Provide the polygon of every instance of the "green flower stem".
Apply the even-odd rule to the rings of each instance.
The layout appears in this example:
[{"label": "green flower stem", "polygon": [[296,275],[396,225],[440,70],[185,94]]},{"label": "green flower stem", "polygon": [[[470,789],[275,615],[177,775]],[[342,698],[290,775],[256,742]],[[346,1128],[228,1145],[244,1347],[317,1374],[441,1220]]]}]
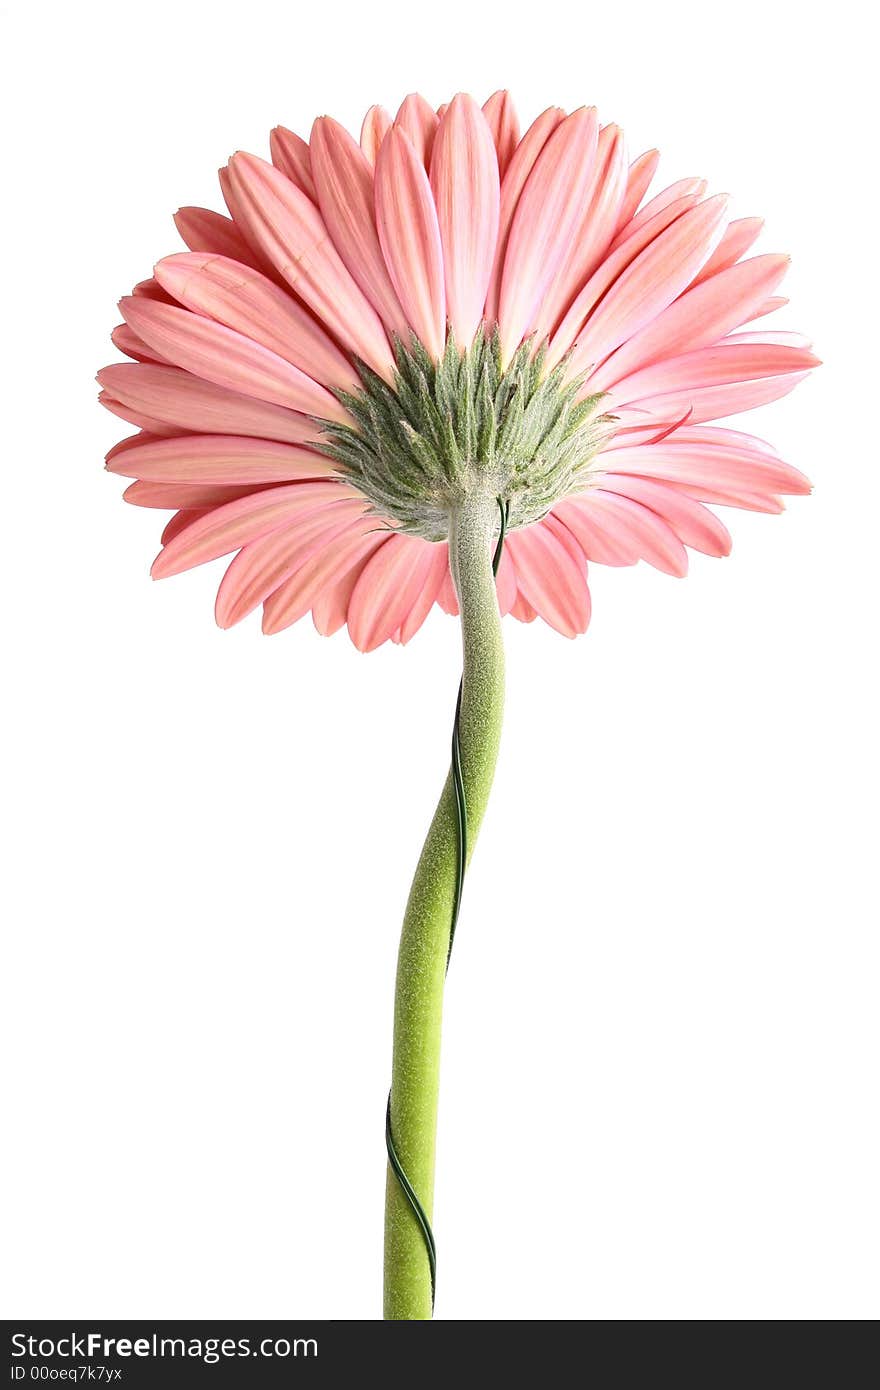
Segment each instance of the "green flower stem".
[{"label": "green flower stem", "polygon": [[[405,1172],[430,1220],[433,1205],[436,1123],[439,1082],[442,1005],[457,868],[457,823],[451,775],[446,782],[417,866],[406,909],[399,950],[396,984],[391,1099],[391,1125],[396,1149]],[[495,496],[470,498],[450,520],[450,563],[460,605],[463,646],[463,679],[460,724],[461,761],[467,808],[468,858],[472,851],[488,800],[497,759],[503,710],[504,661],[501,625],[491,561],[493,532],[499,515]],[[393,1320],[424,1320],[432,1317],[430,1272],[423,1234],[414,1214],[389,1166],[386,1187],[384,1317]]]}]

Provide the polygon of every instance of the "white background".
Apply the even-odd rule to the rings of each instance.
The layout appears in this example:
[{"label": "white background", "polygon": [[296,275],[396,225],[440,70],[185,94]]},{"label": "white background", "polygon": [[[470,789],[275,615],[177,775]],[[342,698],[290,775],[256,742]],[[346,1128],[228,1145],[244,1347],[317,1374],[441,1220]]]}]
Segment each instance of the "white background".
[{"label": "white background", "polygon": [[877,1316],[876,926],[877,304],[870,48],[855,4],[837,3],[829,26],[794,3],[666,4],[524,6],[230,3],[21,5],[8,18],[4,176],[3,639],[6,761],[4,1046],[9,1126],[4,1144],[5,1316],[376,1318],[380,1304],[384,1110],[397,934],[408,882],[444,772],[459,659],[455,622],[437,613],[410,648],[360,657],[344,635],[320,640],[309,623],[264,640],[256,618],[225,634],[211,620],[219,566],[153,586],[147,576],[163,517],[124,506],[101,455],[126,430],[94,405],[93,371],[111,359],[115,300],[179,244],[169,216],[181,203],[220,205],[214,170],[238,146],[263,154],[275,122],[307,133],[313,116],[329,110],[356,131],[367,104],[509,86],[526,121],[547,105],[592,103],[627,129],[633,154],[659,144],[665,181],[699,172],[735,195],[735,213],[767,215],[760,248],[794,254],[782,326],[810,331],[826,365],[791,397],[750,418],[816,486],[779,518],[728,512],[736,548],[725,562],[696,556],[683,583],[649,570],[592,570],[594,624],[577,642],[508,621],[509,701],[498,781],[468,884],[448,991],[435,1226],[441,1251],[437,1316],[446,1319],[861,1319]]}]

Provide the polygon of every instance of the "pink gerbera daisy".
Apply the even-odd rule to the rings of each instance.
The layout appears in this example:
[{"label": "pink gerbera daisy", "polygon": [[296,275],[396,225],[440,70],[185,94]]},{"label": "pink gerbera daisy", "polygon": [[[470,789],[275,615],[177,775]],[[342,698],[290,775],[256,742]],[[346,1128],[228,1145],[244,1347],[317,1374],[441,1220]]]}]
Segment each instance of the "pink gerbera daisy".
[{"label": "pink gerbera daisy", "polygon": [[483,106],[461,93],[437,114],[420,96],[408,96],[394,120],[376,106],[366,115],[359,144],[330,116],[316,120],[308,143],[282,127],[271,132],[272,163],[238,152],[219,175],[230,218],[198,207],[181,209],[175,222],[190,251],[166,257],[121,305],[124,320],[113,340],[135,363],[110,365],[99,374],[104,405],[142,430],[109,452],[107,468],[134,480],[125,499],[143,506],[175,509],[152,573],[160,578],[237,551],[218,590],[215,618],[227,628],[262,604],[264,632],[279,632],[310,611],[318,631],[329,635],[345,624],[360,650],[412,639],[435,604],[457,612],[446,541],[447,517],[479,474],[509,503],[509,529],[497,582],[500,610],[526,622],[539,616],[567,637],[585,631],[590,616],[587,561],[625,566],[642,559],[673,576],[686,573],[688,547],[719,557],[729,552],[729,532],[705,503],[775,512],[780,494],[808,492],[808,481],[760,439],[711,423],[790,392],[817,360],[801,335],[751,326],[778,306],[787,257],[769,253],[743,259],[761,230],[758,218],[729,220],[725,196],[707,196],[703,179],[683,179],[643,202],[659,158],[652,150],[628,165],[621,129],[599,125],[595,109],[545,110],[521,137],[511,101],[502,91]]},{"label": "pink gerbera daisy", "polygon": [[568,637],[584,631],[589,621],[588,561],[625,566],[642,559],[673,576],[686,573],[688,547],[719,557],[729,552],[729,533],[707,503],[779,512],[781,494],[808,492],[807,480],[760,439],[712,422],[787,394],[817,362],[800,335],[749,328],[777,307],[787,259],[772,253],[744,259],[762,226],[754,217],[729,221],[726,197],[708,196],[702,179],[683,179],[644,202],[658,160],[654,150],[628,163],[621,130],[599,125],[595,109],[545,110],[521,137],[510,98],[499,91],[481,107],[461,93],[436,113],[420,96],[407,97],[394,120],[378,106],[367,112],[359,144],[331,117],[316,120],[308,143],[283,127],[271,132],[272,163],[238,152],[219,176],[230,217],[199,208],[182,209],[175,220],[189,251],[167,257],[125,300],[114,343],[134,361],[102,370],[103,404],[141,430],[109,453],[108,469],[134,479],[126,499],[143,506],[174,509],[152,574],[161,578],[234,553],[216,595],[216,621],[228,628],[262,604],[264,632],[279,632],[310,611],[318,631],[329,635],[344,625],[361,651],[412,639],[435,604],[462,617],[464,671],[454,727],[453,763],[410,891],[398,963],[392,1085],[387,1114],[386,1316],[395,1320],[431,1317],[435,1268],[431,1213],[443,986],[468,858],[486,806],[497,756],[503,698],[502,615],[543,620]]}]

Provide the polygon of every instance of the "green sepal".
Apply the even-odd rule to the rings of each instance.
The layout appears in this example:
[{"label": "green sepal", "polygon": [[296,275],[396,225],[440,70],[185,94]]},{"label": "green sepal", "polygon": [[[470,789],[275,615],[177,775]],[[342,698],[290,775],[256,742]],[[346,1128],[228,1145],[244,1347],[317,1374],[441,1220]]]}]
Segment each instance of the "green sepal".
[{"label": "green sepal", "polygon": [[486,334],[480,329],[472,345],[462,354],[450,333],[441,360],[435,362],[418,339],[394,340],[395,376],[392,386],[362,362],[356,363],[363,390],[335,392],[351,418],[351,423],[323,422],[324,441],[316,446],[336,462],[341,473],[368,498],[375,510],[401,530],[435,541],[447,538],[450,517],[468,498],[481,494],[506,499],[511,529],[539,520],[561,497],[592,484],[591,466],[612,429],[612,419],[602,412],[602,393],[578,400],[584,378],[566,379],[566,360],[546,373],[546,349],[525,341],[503,371],[498,331]]}]

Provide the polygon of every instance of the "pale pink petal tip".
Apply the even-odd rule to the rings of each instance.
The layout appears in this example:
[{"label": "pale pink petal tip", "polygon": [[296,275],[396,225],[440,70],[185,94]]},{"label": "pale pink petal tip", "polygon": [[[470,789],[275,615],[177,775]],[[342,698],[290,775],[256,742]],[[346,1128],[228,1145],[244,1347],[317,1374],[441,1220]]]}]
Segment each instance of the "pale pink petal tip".
[{"label": "pale pink petal tip", "polygon": [[408,136],[418,157],[425,166],[429,165],[435,133],[439,122],[439,117],[424,97],[417,93],[412,93],[405,98],[397,114],[394,125]]},{"label": "pale pink petal tip", "polygon": [[361,147],[370,165],[375,166],[379,148],[392,123],[391,116],[385,108],[375,104],[367,111],[362,126],[360,138]]},{"label": "pale pink petal tip", "polygon": [[312,201],[316,201],[316,192],[312,174],[309,144],[295,133],[279,125],[270,132],[270,149],[273,164],[279,169]]},{"label": "pale pink petal tip", "polygon": [[503,179],[520,139],[520,125],[510,93],[504,90],[495,92],[485,103],[482,109],[490,129],[496,150],[499,173]]}]

